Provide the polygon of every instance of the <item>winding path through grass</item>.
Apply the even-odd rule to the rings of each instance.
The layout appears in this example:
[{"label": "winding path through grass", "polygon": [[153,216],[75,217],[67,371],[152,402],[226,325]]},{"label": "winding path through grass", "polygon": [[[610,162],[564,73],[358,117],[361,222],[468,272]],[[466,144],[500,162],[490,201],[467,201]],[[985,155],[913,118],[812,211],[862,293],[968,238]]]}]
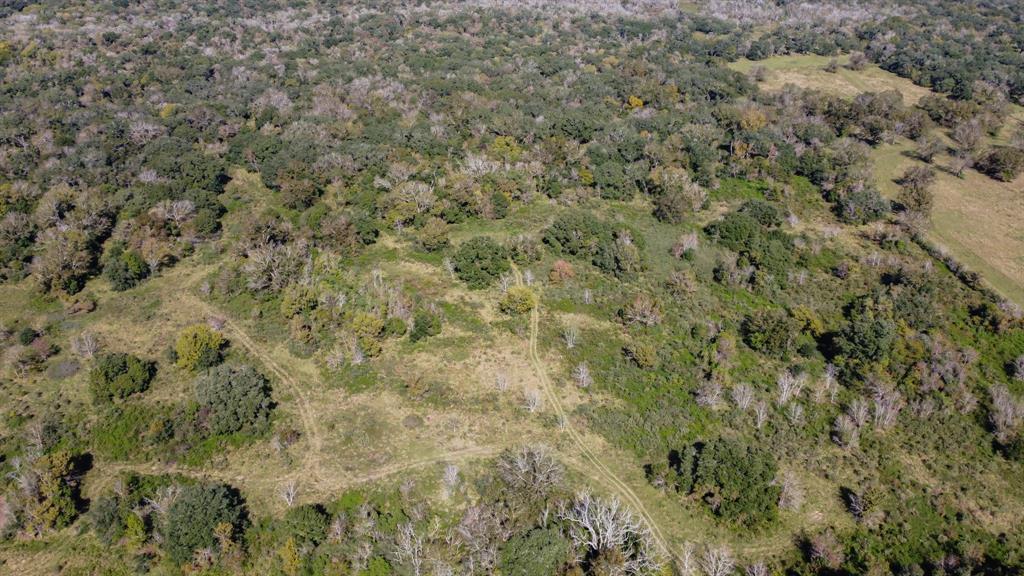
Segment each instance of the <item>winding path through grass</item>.
[{"label": "winding path through grass", "polygon": [[[610,486],[630,505],[635,509],[649,529],[656,543],[666,557],[676,560],[660,528],[646,509],[642,501],[629,485],[623,481],[594,453],[574,426],[552,385],[545,365],[538,351],[538,340],[540,307],[539,301],[533,308],[530,315],[529,340],[529,355],[544,394],[556,414],[564,425],[563,429],[568,435],[585,461],[592,466],[592,473],[605,483]],[[518,268],[512,265],[517,285],[523,286],[523,278]]]}]

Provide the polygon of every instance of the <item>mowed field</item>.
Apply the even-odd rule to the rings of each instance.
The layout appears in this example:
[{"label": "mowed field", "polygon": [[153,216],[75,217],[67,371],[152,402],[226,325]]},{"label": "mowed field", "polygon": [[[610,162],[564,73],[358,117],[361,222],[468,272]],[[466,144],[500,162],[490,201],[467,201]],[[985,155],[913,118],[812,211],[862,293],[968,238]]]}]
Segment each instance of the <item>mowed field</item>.
[{"label": "mowed field", "polygon": [[914,104],[931,91],[927,88],[919,86],[908,80],[887,72],[872,64],[859,71],[850,70],[847,66],[848,56],[837,57],[839,68],[834,74],[823,70],[832,58],[814,55],[792,55],[775,57],[760,61],[740,60],[729,65],[731,69],[746,73],[759,66],[766,72],[760,87],[770,91],[778,90],[788,84],[836,95],[852,97],[862,92],[873,91],[897,90],[903,95],[905,103]]},{"label": "mowed field", "polygon": [[[936,157],[937,178],[934,185],[935,205],[928,239],[947,250],[970,269],[981,273],[992,288],[1008,298],[1024,306],[1024,226],[1020,223],[1024,210],[1024,176],[1010,183],[994,180],[975,171],[967,171],[961,179],[948,169],[952,161],[947,154]],[[903,94],[905,103],[915,103],[931,91],[872,65],[861,71],[853,71],[843,66],[835,73],[824,72],[824,68],[831,58],[809,55],[775,57],[759,62],[743,60],[730,65],[736,70],[746,72],[759,65],[767,72],[761,86],[765,90],[777,90],[788,84],[849,97],[865,91],[898,90]],[[893,198],[899,189],[895,181],[907,168],[921,162],[912,156],[913,142],[902,140],[894,144],[880,146],[874,150],[875,176],[880,189],[887,197]],[[1010,120],[995,142],[1004,141],[1015,126],[1024,120],[1024,109],[1015,106]],[[843,65],[847,58],[839,58]]]}]

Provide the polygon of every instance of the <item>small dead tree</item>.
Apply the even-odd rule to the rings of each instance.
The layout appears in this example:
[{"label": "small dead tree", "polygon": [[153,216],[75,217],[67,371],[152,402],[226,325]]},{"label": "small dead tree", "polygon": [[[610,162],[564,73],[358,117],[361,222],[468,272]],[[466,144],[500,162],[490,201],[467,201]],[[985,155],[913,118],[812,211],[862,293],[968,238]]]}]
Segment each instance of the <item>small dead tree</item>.
[{"label": "small dead tree", "polygon": [[568,326],[562,330],[562,337],[567,349],[574,349],[578,343],[579,337],[579,330],[574,326]]},{"label": "small dead tree", "polygon": [[569,535],[578,549],[592,555],[613,554],[620,558],[620,575],[637,575],[653,573],[660,569],[662,562],[657,556],[651,535],[639,520],[615,498],[607,500],[591,496],[587,491],[577,495],[570,503],[561,504],[558,515],[569,527]]},{"label": "small dead tree", "polygon": [[850,448],[855,447],[859,445],[860,428],[853,419],[847,414],[839,414],[836,418],[833,424],[832,433],[832,438],[834,442],[840,446]]},{"label": "small dead tree", "polygon": [[1024,405],[1013,397],[1005,385],[996,384],[989,387],[991,402],[989,421],[997,440],[1001,443],[1006,443],[1014,436],[1024,417]]},{"label": "small dead tree", "polygon": [[731,395],[734,402],[740,411],[745,412],[749,409],[753,401],[753,390],[748,384],[740,383],[732,388]]},{"label": "small dead tree", "polygon": [[498,458],[496,464],[498,475],[511,491],[532,499],[545,497],[549,492],[561,485],[564,479],[564,469],[545,446],[537,446],[523,446],[513,450],[506,450]]},{"label": "small dead tree", "polygon": [[593,382],[593,380],[588,365],[584,362],[582,362],[573,369],[573,378],[579,388],[588,388]]},{"label": "small dead tree", "polygon": [[456,491],[460,483],[459,467],[454,464],[450,463],[445,466],[443,473],[442,482],[445,498],[451,497]]},{"label": "small dead tree", "polygon": [[539,391],[535,389],[528,389],[524,391],[524,406],[529,413],[534,413],[541,408],[542,401],[541,396]]},{"label": "small dead tree", "polygon": [[722,388],[720,384],[714,380],[705,380],[696,392],[696,401],[698,405],[709,408],[713,410],[718,408],[721,404]]},{"label": "small dead tree", "polygon": [[890,428],[894,425],[899,414],[905,404],[905,402],[901,394],[892,387],[882,383],[879,383],[874,386],[873,396],[874,416],[874,426],[882,431]]},{"label": "small dead tree", "polygon": [[768,566],[763,562],[757,562],[747,566],[745,569],[746,576],[769,576]]},{"label": "small dead tree", "polygon": [[72,341],[72,348],[74,352],[83,358],[89,359],[93,358],[100,348],[99,340],[95,335],[90,332],[82,332],[75,337]]},{"label": "small dead tree", "polygon": [[761,429],[767,421],[768,417],[768,404],[764,401],[760,401],[754,406],[755,422],[756,429]]},{"label": "small dead tree", "polygon": [[661,313],[656,301],[649,295],[642,293],[634,297],[635,298],[622,309],[622,317],[626,323],[632,325],[653,326],[661,323]]},{"label": "small dead tree", "polygon": [[509,379],[508,375],[504,372],[500,372],[495,375],[495,379],[494,381],[496,389],[500,392],[504,392],[508,390],[509,384]]},{"label": "small dead tree", "polygon": [[806,377],[802,374],[798,376],[794,375],[791,371],[787,370],[778,375],[776,382],[778,391],[778,402],[779,406],[786,406],[789,402],[800,394],[803,388]]},{"label": "small dead tree", "polygon": [[804,501],[805,493],[802,483],[797,475],[789,470],[781,474],[776,480],[777,485],[781,488],[778,505],[781,509],[794,511],[799,510]]},{"label": "small dead tree", "polygon": [[735,560],[730,550],[724,546],[718,546],[716,547],[708,546],[701,555],[700,562],[701,568],[706,576],[728,576],[732,575],[735,569]]},{"label": "small dead tree", "polygon": [[415,528],[411,522],[406,522],[399,526],[395,539],[395,556],[401,564],[408,567],[409,573],[415,576],[421,576],[424,562],[423,552],[424,550],[424,538],[416,532]]},{"label": "small dead tree", "polygon": [[298,487],[295,481],[290,481],[279,488],[279,495],[288,507],[292,507],[296,499],[298,492]]}]

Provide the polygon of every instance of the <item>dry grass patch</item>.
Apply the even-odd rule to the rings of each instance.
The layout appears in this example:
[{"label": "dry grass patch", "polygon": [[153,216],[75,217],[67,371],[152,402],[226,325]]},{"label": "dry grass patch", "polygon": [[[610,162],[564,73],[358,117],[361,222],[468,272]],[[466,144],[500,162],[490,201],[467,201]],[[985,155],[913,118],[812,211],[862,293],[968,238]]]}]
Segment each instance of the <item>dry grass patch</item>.
[{"label": "dry grass patch", "polygon": [[928,88],[917,86],[913,82],[886,71],[873,64],[859,71],[852,70],[847,67],[849,56],[844,56],[837,59],[840,66],[835,73],[826,72],[825,67],[833,58],[819,55],[790,55],[774,57],[759,61],[740,60],[729,65],[732,69],[746,74],[760,66],[765,72],[765,79],[759,84],[762,89],[770,91],[778,91],[789,83],[803,88],[817,90],[837,96],[852,97],[864,92],[877,92],[889,90],[897,90],[903,95],[905,104],[916,104],[922,97],[931,93]]}]

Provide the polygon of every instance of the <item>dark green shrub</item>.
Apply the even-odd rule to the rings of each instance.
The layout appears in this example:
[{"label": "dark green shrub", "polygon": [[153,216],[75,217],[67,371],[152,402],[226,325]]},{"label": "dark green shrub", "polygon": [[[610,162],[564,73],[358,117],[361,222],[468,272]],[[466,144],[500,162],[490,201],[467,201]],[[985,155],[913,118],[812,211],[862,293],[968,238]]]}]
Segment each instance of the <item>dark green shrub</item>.
[{"label": "dark green shrub", "polygon": [[538,528],[514,537],[507,542],[501,551],[503,574],[510,576],[527,576],[559,574],[561,570],[571,559],[571,546],[561,531],[554,527]]},{"label": "dark green shrub", "polygon": [[753,349],[767,355],[779,358],[785,358],[792,354],[796,340],[801,328],[800,323],[784,311],[778,310],[762,310],[745,317],[741,327],[744,342]]},{"label": "dark green shrub", "polygon": [[884,198],[872,187],[865,186],[847,192],[839,200],[836,206],[836,212],[839,218],[844,222],[852,224],[863,224],[877,220],[886,215],[891,209],[890,202]]},{"label": "dark green shrub", "polygon": [[738,441],[719,439],[708,443],[700,451],[697,461],[694,486],[696,490],[711,506],[716,514],[733,522],[749,527],[758,527],[772,522],[777,516],[777,505],[781,489],[773,483],[778,472],[772,455],[761,448],[742,444]]},{"label": "dark green shrub", "polygon": [[272,407],[271,388],[267,379],[251,366],[245,365],[238,367],[223,365],[212,369],[196,380],[196,398],[202,412],[205,416],[207,429],[213,434],[229,434],[237,432],[258,433],[266,429]]},{"label": "dark green shrub", "polygon": [[990,153],[983,157],[977,166],[978,170],[993,178],[1008,182],[1013,181],[1024,169],[1024,151],[1010,147],[1000,146],[994,148]]},{"label": "dark green shrub", "polygon": [[289,509],[282,520],[282,528],[286,538],[294,538],[299,545],[316,545],[323,541],[326,537],[330,522],[330,518],[322,506],[309,504]]},{"label": "dark green shrub", "polygon": [[137,285],[149,275],[150,270],[148,265],[140,254],[133,250],[125,250],[123,246],[118,243],[111,247],[104,260],[103,273],[115,291],[127,290]]},{"label": "dark green shrub", "polygon": [[213,548],[216,544],[214,529],[221,524],[230,525],[237,534],[243,526],[246,519],[245,505],[238,491],[224,484],[185,486],[167,512],[163,531],[164,537],[164,548],[173,561],[180,564],[191,560],[195,551],[204,548]]},{"label": "dark green shrub", "polygon": [[481,236],[470,239],[461,245],[453,256],[453,262],[457,276],[473,289],[482,289],[489,285],[501,275],[509,271],[510,267],[507,250],[493,239],[489,237]]},{"label": "dark green shrub", "polygon": [[37,331],[30,327],[25,327],[18,332],[18,342],[23,346],[27,346],[31,344],[38,336]]},{"label": "dark green shrub", "polygon": [[410,341],[416,342],[422,339],[439,334],[442,328],[442,323],[439,315],[425,309],[420,309],[415,313],[413,328],[410,334]]},{"label": "dark green shrub", "polygon": [[146,391],[156,372],[156,368],[153,362],[143,360],[132,355],[121,353],[112,353],[100,356],[95,366],[90,372],[88,380],[90,391],[94,400],[98,402],[124,399],[132,394]]}]

